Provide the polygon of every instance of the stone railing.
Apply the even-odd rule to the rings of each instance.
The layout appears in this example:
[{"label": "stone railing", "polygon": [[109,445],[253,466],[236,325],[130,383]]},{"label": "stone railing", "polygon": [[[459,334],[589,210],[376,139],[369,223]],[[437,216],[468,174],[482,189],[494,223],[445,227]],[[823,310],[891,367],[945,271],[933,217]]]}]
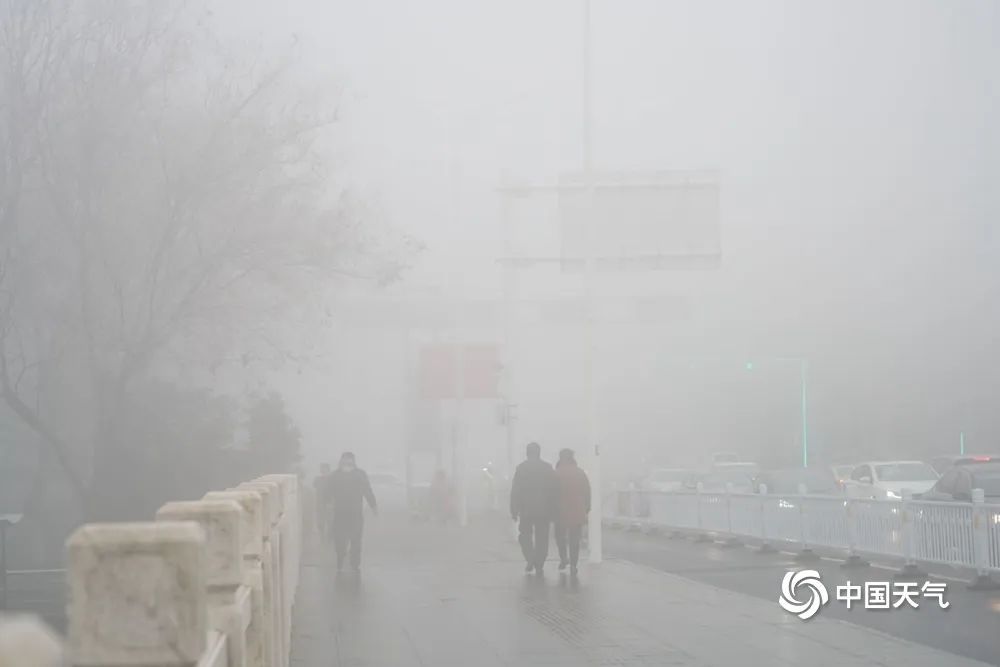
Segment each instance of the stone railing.
[{"label": "stone railing", "polygon": [[[201,500],[166,503],[152,522],[85,524],[68,539],[68,642],[64,653],[69,664],[90,667],[288,667],[291,632],[291,613],[298,581],[302,538],[302,510],[297,478],[293,475],[268,475],[225,491],[209,492]],[[15,648],[15,655],[4,655],[4,639],[0,630],[0,663],[20,667],[44,667]],[[18,638],[31,637],[20,625]],[[40,632],[37,641],[52,641]]]}]

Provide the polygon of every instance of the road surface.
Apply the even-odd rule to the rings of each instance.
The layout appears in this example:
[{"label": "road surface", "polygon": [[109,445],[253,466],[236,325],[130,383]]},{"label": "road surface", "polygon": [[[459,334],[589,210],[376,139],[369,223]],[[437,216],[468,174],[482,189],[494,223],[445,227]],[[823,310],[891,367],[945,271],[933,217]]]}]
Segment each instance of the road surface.
[{"label": "road surface", "polygon": [[[604,549],[608,555],[739,593],[777,602],[782,576],[790,569],[812,568],[819,571],[828,590],[833,591],[849,579],[853,583],[890,580],[896,569],[875,566],[863,569],[844,570],[838,561],[825,559],[806,565],[795,563],[793,554],[781,553],[763,554],[747,547],[726,547],[716,543],[698,543],[686,538],[674,538],[606,529]],[[968,591],[963,580],[943,578],[956,574],[938,570],[930,578],[948,583],[947,599],[951,606],[945,611],[924,602],[919,609],[866,610],[862,607],[848,609],[841,603],[832,602],[823,608],[821,614],[942,650],[993,664],[1000,664],[1000,592]]]}]

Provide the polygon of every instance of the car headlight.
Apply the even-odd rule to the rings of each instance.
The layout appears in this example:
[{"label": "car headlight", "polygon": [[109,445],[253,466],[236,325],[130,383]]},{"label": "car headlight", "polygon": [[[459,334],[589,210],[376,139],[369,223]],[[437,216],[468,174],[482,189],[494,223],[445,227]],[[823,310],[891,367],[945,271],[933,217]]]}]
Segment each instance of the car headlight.
[{"label": "car headlight", "polygon": [[902,499],[901,494],[896,492],[892,490],[886,490],[886,498],[891,499],[897,500]]}]

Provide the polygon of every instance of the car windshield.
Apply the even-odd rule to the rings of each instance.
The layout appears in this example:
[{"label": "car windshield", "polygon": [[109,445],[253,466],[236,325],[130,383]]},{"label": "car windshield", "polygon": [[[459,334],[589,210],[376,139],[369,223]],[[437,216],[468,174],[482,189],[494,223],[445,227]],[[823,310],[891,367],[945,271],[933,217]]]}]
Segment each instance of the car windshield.
[{"label": "car windshield", "polygon": [[682,470],[662,469],[653,471],[650,477],[650,481],[657,482],[681,482],[688,478],[690,475],[689,471]]},{"label": "car windshield", "polygon": [[834,474],[840,479],[847,479],[850,475],[853,470],[854,466],[850,465],[842,465],[834,467]]},{"label": "car windshield", "polygon": [[939,477],[930,465],[923,463],[893,463],[891,464],[883,464],[875,466],[876,473],[879,481],[889,482],[908,481],[934,481]]}]

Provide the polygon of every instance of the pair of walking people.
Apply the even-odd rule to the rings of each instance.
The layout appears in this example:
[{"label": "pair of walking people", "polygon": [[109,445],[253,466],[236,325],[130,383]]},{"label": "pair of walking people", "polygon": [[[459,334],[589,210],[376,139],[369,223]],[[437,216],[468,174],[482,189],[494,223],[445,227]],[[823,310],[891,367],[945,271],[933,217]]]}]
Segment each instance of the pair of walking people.
[{"label": "pair of walking people", "polygon": [[574,575],[577,571],[582,531],[591,507],[591,488],[586,474],[577,464],[573,451],[569,449],[561,450],[555,469],[547,462],[541,459],[541,447],[532,441],[526,448],[527,459],[517,467],[512,483],[510,502],[511,517],[519,523],[519,541],[526,563],[525,571],[541,574],[548,554],[550,529],[553,524],[560,558],[559,570],[569,567]]}]

